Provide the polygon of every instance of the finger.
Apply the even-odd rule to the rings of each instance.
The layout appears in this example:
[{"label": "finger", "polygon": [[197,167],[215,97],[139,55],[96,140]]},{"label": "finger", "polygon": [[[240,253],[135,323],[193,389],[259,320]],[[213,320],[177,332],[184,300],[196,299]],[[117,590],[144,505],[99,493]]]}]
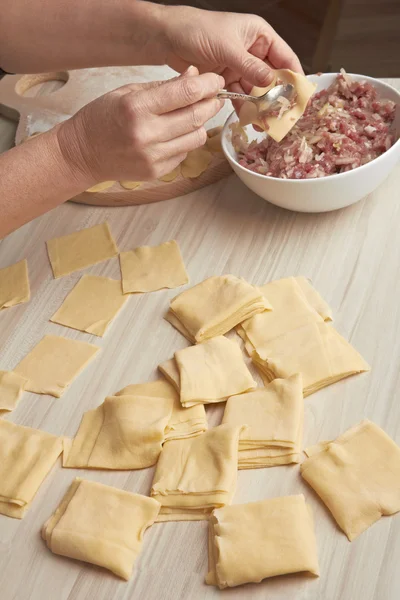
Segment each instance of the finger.
[{"label": "finger", "polygon": [[162,156],[168,158],[180,154],[189,152],[204,145],[207,139],[206,129],[202,127],[194,131],[155,146],[154,151],[155,156]]},{"label": "finger", "polygon": [[157,177],[159,178],[170,173],[179,165],[180,165],[183,160],[185,160],[187,153],[180,153],[180,154],[173,156],[166,160],[161,162],[158,166],[157,171],[158,169]]},{"label": "finger", "polygon": [[297,56],[287,43],[274,31],[274,35],[271,41],[267,55],[270,62],[274,68],[279,69],[285,68],[303,74],[305,73]]},{"label": "finger", "polygon": [[243,78],[257,86],[267,86],[273,80],[273,74],[269,66],[260,58],[252,54],[248,51],[238,45],[227,47],[224,58],[228,71],[226,74],[228,82],[232,83],[233,75],[236,72],[236,79]]},{"label": "finger", "polygon": [[170,140],[194,131],[203,126],[206,122],[217,114],[224,104],[224,100],[214,99],[206,99],[184,108],[157,117],[157,140],[162,142]]}]

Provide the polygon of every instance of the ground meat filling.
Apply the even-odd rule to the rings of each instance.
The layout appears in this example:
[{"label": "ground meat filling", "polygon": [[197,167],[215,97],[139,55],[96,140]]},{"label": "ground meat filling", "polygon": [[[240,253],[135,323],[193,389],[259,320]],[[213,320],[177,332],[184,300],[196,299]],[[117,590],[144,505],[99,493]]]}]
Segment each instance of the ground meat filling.
[{"label": "ground meat filling", "polygon": [[395,141],[395,133],[393,128],[396,106],[393,101],[378,98],[377,90],[367,81],[354,81],[342,70],[330,87],[317,93],[311,98],[304,114],[284,139],[279,143],[268,137],[261,142],[247,143],[246,138],[237,128],[233,130],[232,141],[238,156],[239,165],[261,174],[284,179],[302,179],[322,177],[351,170],[369,162],[382,154],[392,146]]}]

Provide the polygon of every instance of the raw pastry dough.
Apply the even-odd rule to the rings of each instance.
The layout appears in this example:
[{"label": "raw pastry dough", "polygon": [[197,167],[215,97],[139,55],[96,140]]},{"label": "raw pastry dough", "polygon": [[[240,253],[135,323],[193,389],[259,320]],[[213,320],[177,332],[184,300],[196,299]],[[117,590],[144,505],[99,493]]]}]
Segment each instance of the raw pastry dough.
[{"label": "raw pastry dough", "polygon": [[153,524],[159,511],[159,503],[150,498],[98,483],[77,478],[72,483],[59,506],[42,528],[42,536],[50,550],[56,554],[91,563],[106,568],[125,580],[130,578],[134,564],[141,550],[144,531]]},{"label": "raw pastry dough", "polygon": [[149,292],[159,290],[163,288],[174,288],[185,284],[189,281],[180,251],[179,246],[175,240],[172,240],[155,247],[143,246],[131,251],[120,253],[120,263],[121,267],[123,292],[126,294],[136,292]]},{"label": "raw pastry dough", "polygon": [[[317,85],[309,81],[304,75],[293,72],[287,69],[275,70],[275,76],[274,80],[268,87],[264,88],[254,87],[251,91],[251,95],[256,96],[260,96],[276,85],[277,79],[290,84],[294,85],[297,95],[294,106],[284,114],[280,119],[275,116],[266,117],[265,121],[268,127],[267,130],[268,135],[277,142],[281,141],[293,127],[303,114],[307,106],[309,100],[314,93]],[[258,116],[258,110],[256,105],[250,102],[244,102],[239,113],[240,124],[244,126],[251,123],[257,125],[263,129],[266,129],[265,124]]]},{"label": "raw pastry dough", "polygon": [[105,181],[97,184],[86,190],[86,192],[92,193],[105,191],[106,190],[112,187],[116,182],[114,181]]},{"label": "raw pastry dough", "polygon": [[239,469],[259,468],[300,462],[303,429],[304,403],[302,391],[302,380],[298,373],[287,379],[276,379],[266,387],[248,393],[235,396],[228,399],[223,417],[222,422],[232,425],[247,425],[248,427],[241,437],[239,444],[239,456],[238,463]]},{"label": "raw pastry dough", "polygon": [[15,518],[22,519],[44,479],[48,474],[62,451],[62,439],[48,433],[27,427],[20,426],[1,419],[0,424],[0,513]]},{"label": "raw pastry dough", "polygon": [[189,340],[193,343],[204,341],[212,337],[224,334],[244,320],[258,313],[271,308],[268,302],[259,290],[242,279],[231,275],[224,275],[211,277],[183,292],[171,301],[169,310],[165,318]]},{"label": "raw pastry dough", "polygon": [[154,465],[158,459],[165,437],[165,430],[172,414],[173,402],[171,398],[145,397],[136,395],[109,396],[99,407],[84,414],[78,432],[73,440],[64,437],[63,466],[75,468],[128,469],[140,469]]},{"label": "raw pastry dough", "polygon": [[12,411],[17,405],[22,395],[28,380],[15,372],[0,371],[0,415],[2,411]]},{"label": "raw pastry dough", "polygon": [[319,576],[319,570],[316,541],[311,510],[305,502],[303,494],[269,499],[247,504],[231,506],[215,510],[210,517],[209,526],[209,572],[205,582],[223,589],[253,582],[257,583],[266,578],[292,573],[307,572]]},{"label": "raw pastry dough", "polygon": [[239,345],[223,336],[219,336],[203,343],[180,350],[175,353],[175,361],[179,372],[180,392],[180,399],[183,406],[191,406],[198,403],[214,403],[226,400],[229,396],[239,394],[255,388],[257,384],[253,379],[245,363]]},{"label": "raw pastry dough", "polygon": [[0,310],[23,303],[28,302],[30,298],[30,291],[27,262],[26,258],[13,265],[0,269]]},{"label": "raw pastry dough", "polygon": [[180,398],[180,375],[178,367],[175,358],[166,361],[157,367],[167,380],[173,387],[178,393]]},{"label": "raw pastry dough", "polygon": [[213,153],[222,153],[223,151],[221,141],[222,132],[223,126],[218,126],[207,131],[208,138],[205,145],[206,149]]},{"label": "raw pastry dough", "polygon": [[160,502],[162,506],[157,521],[201,520],[205,520],[214,508],[224,506],[230,503],[235,492],[237,477],[238,443],[242,428],[222,425],[211,429],[199,436],[185,440],[175,441],[169,441],[165,443],[157,465],[151,490],[151,496]]},{"label": "raw pastry dough", "polygon": [[382,429],[368,420],[364,420],[331,442],[323,442],[304,451],[310,457],[301,464],[301,474],[320,497],[350,541],[354,539],[384,515],[392,515],[400,510],[400,448]]},{"label": "raw pastry dough", "polygon": [[156,381],[140,384],[135,384],[129,385],[118,392],[115,396],[128,395],[136,395],[153,398],[159,397],[171,400],[173,404],[171,416],[169,421],[165,429],[165,441],[179,439],[183,439],[201,434],[208,429],[207,421],[204,406],[200,404],[189,408],[182,407],[179,394],[173,386],[167,381],[161,379]]},{"label": "raw pastry dough", "polygon": [[61,277],[111,258],[118,254],[118,249],[113,239],[107,223],[107,222],[67,235],[47,241],[47,247],[48,253],[53,272],[55,278]]},{"label": "raw pastry dough", "polygon": [[129,190],[133,190],[140,186],[142,182],[128,181],[119,181],[120,185],[125,189]]},{"label": "raw pastry dough", "polygon": [[120,281],[98,276],[90,275],[83,275],[82,277],[65,299],[63,303],[50,320],[55,323],[102,337],[105,333],[108,327],[128,299],[122,292]]},{"label": "raw pastry dough", "polygon": [[203,148],[199,148],[188,152],[187,156],[180,165],[181,169],[181,173],[184,178],[194,178],[198,177],[205,171],[206,171],[212,159],[212,154],[207,150]]},{"label": "raw pastry dough", "polygon": [[169,173],[159,178],[160,181],[166,182],[170,182],[176,179],[177,178],[181,171],[181,168],[179,164],[178,166]]},{"label": "raw pastry dough", "polygon": [[89,363],[100,350],[97,346],[83,342],[46,334],[42,339],[17,366],[14,371],[27,379],[26,390],[40,394],[49,394],[56,397],[61,397],[65,390]]},{"label": "raw pastry dough", "polygon": [[287,378],[296,373],[301,373],[303,380],[303,395],[307,396],[325,387],[351,375],[368,371],[370,367],[353,347],[331,326],[323,322],[306,325],[275,338],[263,347],[264,355],[268,357],[265,361],[255,351],[252,356],[253,361],[260,371],[266,383],[276,378]]},{"label": "raw pastry dough", "polygon": [[[303,276],[296,276],[295,279],[302,291],[307,301],[318,313],[324,321],[332,321],[333,319],[332,310],[326,301],[325,301],[307,278]],[[262,285],[261,290],[263,291],[264,287]]]}]

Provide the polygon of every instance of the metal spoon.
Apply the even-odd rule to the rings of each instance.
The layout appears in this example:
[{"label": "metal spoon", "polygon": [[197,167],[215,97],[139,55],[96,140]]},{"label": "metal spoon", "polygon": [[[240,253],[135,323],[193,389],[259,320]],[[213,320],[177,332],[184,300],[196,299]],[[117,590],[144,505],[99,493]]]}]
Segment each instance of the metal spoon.
[{"label": "metal spoon", "polygon": [[283,97],[290,101],[292,101],[296,96],[296,92],[294,86],[291,84],[285,84],[283,85],[279,85],[274,87],[264,94],[258,97],[244,94],[231,92],[224,90],[222,90],[216,94],[218,98],[235,100],[245,100],[253,102],[257,106],[259,115],[262,116],[269,112],[280,108],[280,103],[277,101],[279,97]]}]

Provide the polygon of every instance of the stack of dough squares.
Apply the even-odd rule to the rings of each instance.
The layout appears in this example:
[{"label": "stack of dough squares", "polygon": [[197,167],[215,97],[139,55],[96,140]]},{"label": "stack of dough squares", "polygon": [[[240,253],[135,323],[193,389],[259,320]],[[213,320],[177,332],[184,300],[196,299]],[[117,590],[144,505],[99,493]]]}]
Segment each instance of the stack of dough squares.
[{"label": "stack of dough squares", "polygon": [[231,503],[236,488],[237,476],[238,448],[239,438],[243,428],[224,424],[211,429],[199,436],[182,440],[169,441],[164,444],[156,469],[150,495],[162,504],[157,521],[206,520],[214,508],[221,507]]},{"label": "stack of dough squares", "polygon": [[239,442],[238,469],[244,469],[259,468],[300,462],[303,429],[304,405],[301,375],[296,374],[287,379],[276,379],[264,388],[229,398],[226,405],[222,423],[233,425],[248,425],[243,433]]}]

